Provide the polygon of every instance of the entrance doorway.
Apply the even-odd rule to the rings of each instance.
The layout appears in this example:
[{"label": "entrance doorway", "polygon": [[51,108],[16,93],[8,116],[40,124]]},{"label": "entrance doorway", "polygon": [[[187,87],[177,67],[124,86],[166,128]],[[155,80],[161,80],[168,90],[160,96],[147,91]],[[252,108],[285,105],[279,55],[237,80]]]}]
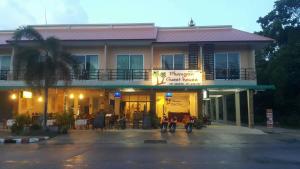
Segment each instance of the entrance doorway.
[{"label": "entrance doorway", "polygon": [[127,121],[131,122],[138,119],[138,120],[142,120],[143,114],[146,114],[150,112],[150,96],[146,95],[139,95],[133,94],[135,95],[125,95],[122,97],[121,104],[121,111],[125,116],[127,120]]}]

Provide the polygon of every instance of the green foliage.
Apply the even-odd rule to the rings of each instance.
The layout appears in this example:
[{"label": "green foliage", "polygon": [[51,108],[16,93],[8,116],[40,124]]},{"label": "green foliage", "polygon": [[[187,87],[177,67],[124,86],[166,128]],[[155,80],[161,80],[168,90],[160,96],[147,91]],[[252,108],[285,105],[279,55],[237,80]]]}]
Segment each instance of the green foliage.
[{"label": "green foliage", "polygon": [[195,119],[194,125],[196,129],[200,129],[204,126],[203,119],[202,118],[199,118]]},{"label": "green foliage", "polygon": [[[44,89],[45,94],[44,111],[44,117],[47,117],[48,93],[48,88],[55,86],[58,80],[64,80],[66,85],[71,79],[71,71],[76,61],[72,58],[70,54],[66,52],[61,44],[59,39],[52,37],[43,38],[43,36],[36,30],[33,27],[27,26],[21,27],[14,32],[13,39],[13,43],[15,51],[14,70],[14,78],[18,78],[23,75],[25,81],[28,85],[39,88]],[[19,43],[24,39],[34,42],[30,45],[22,45],[25,43]],[[46,128],[46,120],[44,120],[44,128]]]},{"label": "green foliage", "polygon": [[151,120],[152,128],[156,129],[160,127],[160,122],[159,118],[155,115],[156,116],[151,116]]},{"label": "green foliage", "polygon": [[29,126],[31,122],[31,119],[29,115],[23,114],[18,115],[16,116],[16,120],[14,124],[11,128],[11,132],[14,134],[22,134],[24,132],[24,128]]},{"label": "green foliage", "polygon": [[[279,0],[275,2],[274,9],[265,16],[258,19],[258,23],[260,23],[263,31],[259,32],[259,34],[270,37],[276,40],[274,43],[268,46],[262,51],[258,51],[256,54],[256,60],[258,83],[266,84],[270,83],[275,85],[276,89],[273,94],[267,93],[260,93],[255,97],[262,102],[258,102],[260,107],[269,107],[274,108],[274,112],[276,112],[277,117],[283,125],[288,125],[300,127],[300,123],[295,123],[293,119],[299,119],[295,117],[300,117],[300,66],[300,0]],[[262,113],[265,114],[265,110],[261,108]]]},{"label": "green foliage", "polygon": [[36,124],[32,124],[30,127],[30,131],[37,131],[42,129],[42,126],[40,124],[34,123]]},{"label": "green foliage", "polygon": [[58,113],[56,116],[56,123],[58,127],[59,132],[64,134],[67,133],[71,126],[74,120],[72,113],[68,113],[64,112],[65,113]]}]

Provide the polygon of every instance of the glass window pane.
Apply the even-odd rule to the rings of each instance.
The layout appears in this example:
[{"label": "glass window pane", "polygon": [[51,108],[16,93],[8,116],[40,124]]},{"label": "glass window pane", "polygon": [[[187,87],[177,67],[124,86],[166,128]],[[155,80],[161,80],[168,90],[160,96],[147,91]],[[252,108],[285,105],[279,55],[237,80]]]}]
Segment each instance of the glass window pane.
[{"label": "glass window pane", "polygon": [[226,79],[227,77],[227,54],[225,53],[216,53],[215,56],[215,73],[216,79]]},{"label": "glass window pane", "polygon": [[174,56],[174,69],[177,70],[183,70],[185,67],[185,62],[184,55],[182,54],[177,54],[175,55]]},{"label": "glass window pane", "polygon": [[239,79],[240,77],[240,65],[239,54],[237,53],[228,53],[228,73],[229,79]]},{"label": "glass window pane", "polygon": [[162,55],[162,69],[168,70],[172,70],[173,68],[173,55]]},{"label": "glass window pane", "polygon": [[130,69],[143,69],[143,56],[141,55],[131,55],[130,58]]},{"label": "glass window pane", "polygon": [[98,63],[98,55],[87,55],[86,58],[86,69],[88,72],[89,79],[96,79],[97,77],[97,72],[99,68]]},{"label": "glass window pane", "polygon": [[75,55],[74,57],[77,65],[78,67],[78,69],[83,70],[85,69],[85,56],[83,56]]},{"label": "glass window pane", "polygon": [[1,56],[0,59],[1,59],[0,64],[1,62],[0,69],[3,70],[9,70],[10,68],[11,61],[11,57],[9,56]]},{"label": "glass window pane", "polygon": [[118,55],[117,58],[117,79],[118,79],[122,80],[121,79],[125,80],[123,79],[128,79],[129,65],[129,55]]},{"label": "glass window pane", "polygon": [[133,69],[131,70],[132,76],[132,78],[135,79],[143,79],[144,75],[143,77],[143,56],[141,55],[131,55],[130,58],[130,69]]}]

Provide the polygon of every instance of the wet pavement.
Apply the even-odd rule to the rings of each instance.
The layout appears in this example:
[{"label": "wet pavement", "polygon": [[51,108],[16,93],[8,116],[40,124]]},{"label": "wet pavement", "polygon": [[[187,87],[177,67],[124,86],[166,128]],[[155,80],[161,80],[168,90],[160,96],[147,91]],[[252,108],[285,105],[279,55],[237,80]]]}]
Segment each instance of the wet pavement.
[{"label": "wet pavement", "polygon": [[155,168],[188,168],[226,168],[230,169],[241,168],[257,169],[261,168],[274,169],[291,168],[300,169],[300,139],[299,135],[280,133],[265,134],[260,130],[241,127],[222,125],[213,125],[201,130],[195,130],[190,134],[186,134],[184,130],[178,130],[175,134],[167,133],[162,133],[158,130],[125,130],[95,131],[71,131],[69,135],[59,136],[51,140],[35,144],[22,145],[20,144],[0,145],[0,169],[30,169],[34,168],[49,169],[66,169],[71,168],[86,169],[107,168],[111,169],[120,168],[124,169],[135,168],[139,169],[144,168],[154,169]]}]

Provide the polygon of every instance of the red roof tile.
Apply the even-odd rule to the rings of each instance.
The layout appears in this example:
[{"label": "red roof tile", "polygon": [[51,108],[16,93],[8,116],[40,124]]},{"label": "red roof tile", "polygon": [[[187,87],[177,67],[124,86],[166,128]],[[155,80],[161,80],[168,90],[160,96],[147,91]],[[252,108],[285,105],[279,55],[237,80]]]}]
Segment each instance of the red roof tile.
[{"label": "red roof tile", "polygon": [[[153,42],[230,42],[234,41],[241,42],[243,41],[248,42],[254,41],[253,42],[261,41],[264,42],[268,41],[272,41],[272,39],[254,34],[242,31],[228,27],[195,27],[191,28],[187,27],[177,28],[159,28],[152,25],[141,25],[105,26],[92,26],[88,25],[72,26],[50,26],[36,26],[36,29],[45,37],[54,36],[62,40],[146,40],[153,40]],[[0,45],[7,44],[7,40],[11,40],[12,32],[0,32]]]},{"label": "red roof tile", "polygon": [[177,29],[166,29],[162,28],[158,30],[157,42],[226,42],[231,41],[229,42],[236,41],[272,41],[272,39],[251,33],[246,32],[231,28],[199,28]]}]

